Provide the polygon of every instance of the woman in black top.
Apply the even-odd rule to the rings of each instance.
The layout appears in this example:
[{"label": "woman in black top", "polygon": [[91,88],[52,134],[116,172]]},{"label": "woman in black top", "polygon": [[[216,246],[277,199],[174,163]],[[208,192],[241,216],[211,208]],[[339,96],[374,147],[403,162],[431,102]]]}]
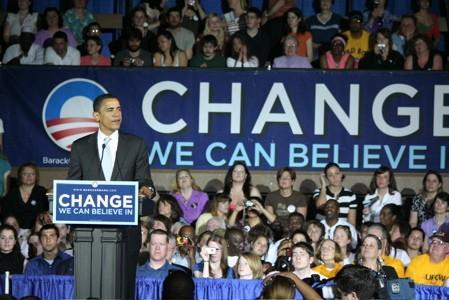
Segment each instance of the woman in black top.
[{"label": "woman in black top", "polygon": [[46,194],[46,189],[38,184],[39,174],[37,166],[32,163],[25,163],[20,166],[18,170],[18,186],[10,190],[3,200],[2,207],[2,219],[6,216],[12,214],[16,216],[19,222],[21,228],[27,229],[31,229],[34,223],[36,218],[40,213],[47,212],[49,208],[48,198]]},{"label": "woman in black top", "polygon": [[7,271],[8,271],[12,274],[22,274],[24,267],[24,261],[25,259],[21,253],[18,241],[18,236],[16,230],[11,226],[7,224],[0,226],[0,275]]},{"label": "woman in black top", "polygon": [[425,35],[421,34],[417,34],[412,40],[413,46],[412,55],[407,56],[404,67],[405,70],[443,70],[443,61],[441,55],[437,53],[432,48],[432,44],[429,38]]}]

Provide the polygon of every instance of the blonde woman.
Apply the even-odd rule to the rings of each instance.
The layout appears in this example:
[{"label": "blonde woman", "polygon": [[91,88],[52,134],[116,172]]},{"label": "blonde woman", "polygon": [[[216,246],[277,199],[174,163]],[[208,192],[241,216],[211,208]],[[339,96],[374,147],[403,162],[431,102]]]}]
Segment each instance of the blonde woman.
[{"label": "blonde woman", "polygon": [[223,54],[224,50],[224,48],[229,38],[228,32],[226,27],[222,19],[218,14],[214,13],[211,13],[206,19],[205,23],[205,27],[203,31],[203,36],[209,35],[209,34],[214,36],[217,40],[218,47],[217,52],[221,54]]}]

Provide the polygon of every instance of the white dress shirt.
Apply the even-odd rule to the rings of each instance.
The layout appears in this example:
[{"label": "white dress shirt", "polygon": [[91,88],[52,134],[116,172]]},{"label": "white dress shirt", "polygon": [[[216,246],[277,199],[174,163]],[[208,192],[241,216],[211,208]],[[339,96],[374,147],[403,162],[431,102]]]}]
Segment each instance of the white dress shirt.
[{"label": "white dress shirt", "polygon": [[23,55],[20,59],[20,63],[23,65],[43,65],[43,50],[40,46],[36,44],[32,44],[26,56],[24,56],[21,48],[19,44],[14,44],[6,49],[3,59],[3,64],[6,64],[12,60],[20,55]]},{"label": "white dress shirt", "polygon": [[[117,129],[113,134],[109,136],[111,139],[108,144],[110,151],[111,156],[113,163],[113,167],[116,159],[116,155],[118,144],[119,135]],[[101,130],[98,130],[97,139],[97,144],[99,156],[100,160],[101,160],[103,153],[103,146],[105,138],[108,137],[108,136],[101,132]]]},{"label": "white dress shirt", "polygon": [[80,65],[80,52],[76,49],[72,47],[68,46],[67,47],[67,51],[64,57],[59,56],[52,47],[50,47],[46,48],[44,62],[45,64],[60,65]]}]

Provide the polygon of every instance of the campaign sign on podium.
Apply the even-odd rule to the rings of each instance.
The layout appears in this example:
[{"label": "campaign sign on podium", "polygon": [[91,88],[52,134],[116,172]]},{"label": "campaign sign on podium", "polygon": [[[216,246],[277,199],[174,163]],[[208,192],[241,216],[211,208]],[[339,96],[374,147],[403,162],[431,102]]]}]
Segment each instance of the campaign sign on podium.
[{"label": "campaign sign on podium", "polygon": [[54,223],[77,224],[106,225],[138,225],[138,210],[139,206],[138,197],[138,183],[127,181],[89,181],[67,180],[55,180],[53,184],[53,217]]}]

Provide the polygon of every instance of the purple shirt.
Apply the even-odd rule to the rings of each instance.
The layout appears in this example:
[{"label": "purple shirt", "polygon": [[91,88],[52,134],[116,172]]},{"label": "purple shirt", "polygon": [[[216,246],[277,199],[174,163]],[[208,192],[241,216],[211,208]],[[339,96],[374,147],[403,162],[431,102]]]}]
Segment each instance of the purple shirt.
[{"label": "purple shirt", "polygon": [[[50,46],[52,37],[50,34],[48,30],[40,30],[36,35],[34,43],[39,45],[42,47]],[[60,31],[66,32],[68,40],[68,45],[74,48],[77,48],[77,42],[73,34],[70,30],[61,27]]]},{"label": "purple shirt", "polygon": [[277,57],[274,59],[273,68],[312,68],[312,67],[308,59],[308,58],[300,56],[279,56],[281,57]]},{"label": "purple shirt", "polygon": [[[423,222],[421,225],[422,230],[423,230],[428,238],[429,238],[439,230],[438,226],[436,222],[435,217],[433,217]],[[446,217],[445,222],[442,224],[449,222],[449,217]]]},{"label": "purple shirt", "polygon": [[202,191],[193,190],[190,199],[185,200],[181,192],[171,193],[177,200],[180,207],[183,212],[183,219],[190,224],[197,220],[197,219],[202,212],[208,200],[208,195]]}]

